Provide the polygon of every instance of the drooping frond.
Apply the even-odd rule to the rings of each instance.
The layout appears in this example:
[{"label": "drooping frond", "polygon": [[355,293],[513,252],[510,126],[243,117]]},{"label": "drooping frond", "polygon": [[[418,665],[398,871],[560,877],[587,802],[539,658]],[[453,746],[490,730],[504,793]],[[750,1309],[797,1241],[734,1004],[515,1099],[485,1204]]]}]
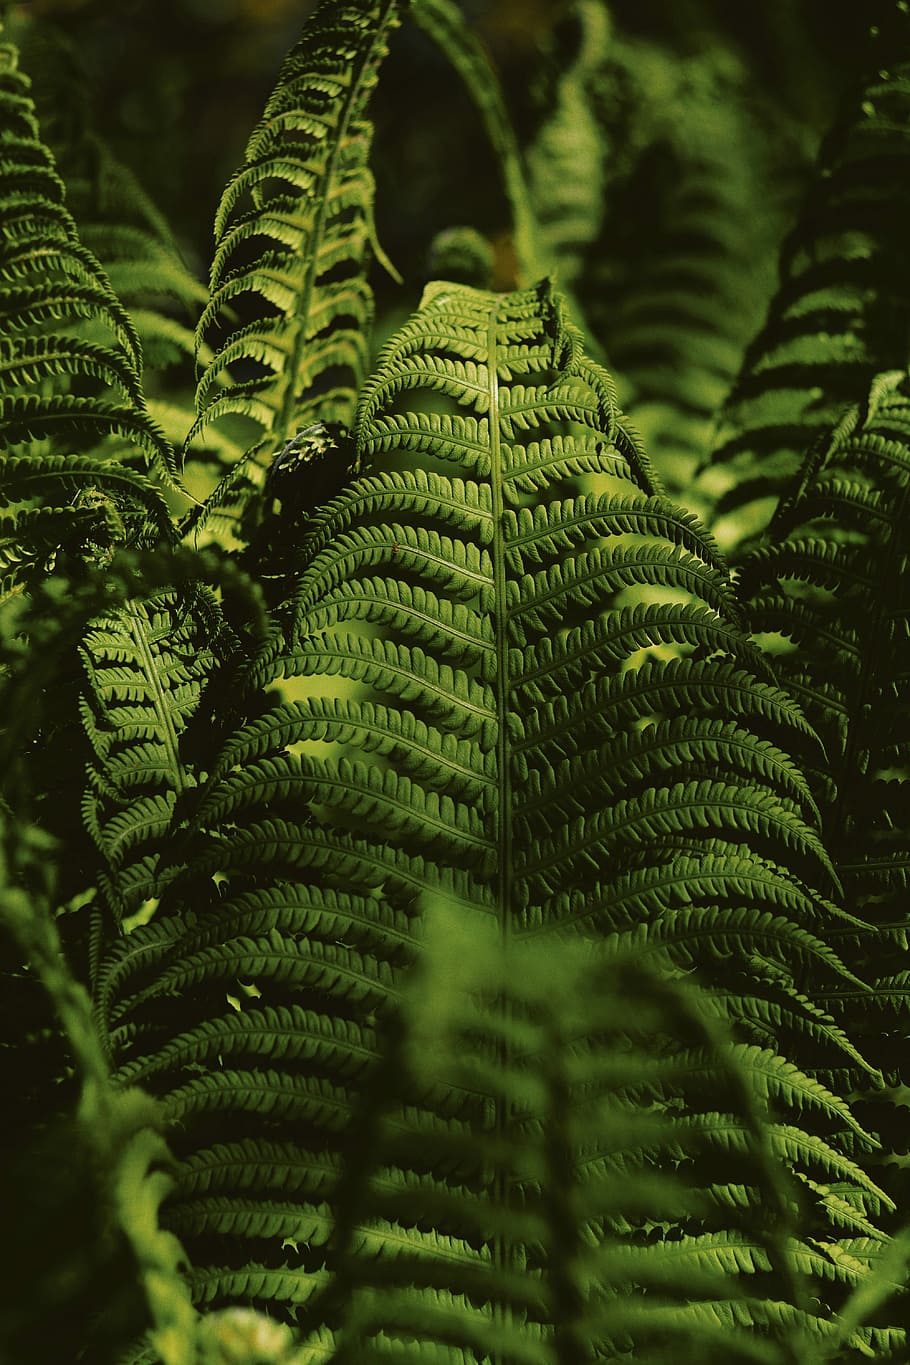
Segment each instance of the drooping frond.
[{"label": "drooping frond", "polygon": [[285,61],[261,121],[248,142],[244,161],[226,187],[217,212],[209,301],[196,329],[199,345],[211,344],[213,352],[200,377],[196,397],[198,416],[186,445],[222,418],[236,419],[228,431],[232,444],[226,481],[213,493],[213,505],[240,508],[260,487],[268,460],[313,419],[350,422],[356,396],[366,370],[373,301],[366,273],[371,250],[379,251],[373,221],[373,185],[368,163],[371,128],[364,115],[390,31],[397,21],[398,0],[357,0],[339,5],[332,0],[317,7]]},{"label": "drooping frond", "polygon": [[[809,451],[798,486],[781,504],[765,544],[745,561],[741,575],[754,626],[776,651],[778,669],[825,741],[825,772],[814,775],[828,844],[835,851],[851,909],[874,928],[854,934],[849,954],[855,970],[877,987],[871,1000],[850,992],[849,1031],[887,1071],[891,1085],[903,1084],[894,1058],[894,1038],[905,1035],[910,977],[900,964],[906,941],[904,905],[910,867],[907,814],[910,771],[910,731],[905,692],[910,666],[907,643],[906,515],[910,482],[910,388],[905,370],[878,376],[864,404],[853,408]],[[901,1117],[890,1132],[891,1150],[906,1150]]]},{"label": "drooping frond", "polygon": [[[233,705],[239,719],[214,758],[182,838],[161,859],[157,917],[110,949],[98,979],[99,1018],[123,1082],[147,1084],[171,1117],[180,1166],[168,1217],[191,1254],[197,1300],[301,1309],[326,1282],[327,1174],[337,1166],[384,1027],[416,954],[422,904],[431,895],[486,916],[499,936],[539,941],[627,932],[637,953],[701,972],[735,1031],[741,1062],[794,1137],[780,1146],[807,1193],[806,1232],[830,1248],[820,1260],[804,1255],[819,1332],[882,1243],[876,1224],[888,1202],[853,1158],[874,1145],[842,1096],[864,1063],[837,1020],[813,999],[820,982],[863,990],[828,939],[852,921],[838,908],[839,881],[818,833],[818,802],[792,758],[818,741],[744,629],[737,601],[712,539],[662,496],[644,454],[617,410],[609,377],[586,358],[560,298],[547,283],[503,297],[442,282],[429,286],[421,309],[389,343],[362,394],[355,429],[360,474],[312,518],[296,556],[297,585],[271,635],[237,681]],[[423,1234],[441,1291],[460,1294],[477,1256],[441,1228]],[[457,1120],[462,1098],[444,1087],[415,1109],[415,1122],[441,1132]],[[693,1062],[688,1083],[702,1110],[725,1113],[724,1087],[710,1067]],[[380,1256],[415,1233],[396,1226],[363,1250]],[[760,1256],[740,1269],[761,1275]]]},{"label": "drooping frond", "polygon": [[846,405],[860,401],[875,373],[907,364],[910,197],[907,189],[910,160],[910,20],[903,5],[892,6],[871,55],[871,73],[860,89],[852,93],[821,151],[817,174],[796,225],[783,247],[780,283],[765,323],[752,344],[723,413],[718,442],[700,481],[701,493],[715,505],[714,529],[725,548],[740,545],[762,534],[782,492],[798,470],[804,451],[831,426]]}]

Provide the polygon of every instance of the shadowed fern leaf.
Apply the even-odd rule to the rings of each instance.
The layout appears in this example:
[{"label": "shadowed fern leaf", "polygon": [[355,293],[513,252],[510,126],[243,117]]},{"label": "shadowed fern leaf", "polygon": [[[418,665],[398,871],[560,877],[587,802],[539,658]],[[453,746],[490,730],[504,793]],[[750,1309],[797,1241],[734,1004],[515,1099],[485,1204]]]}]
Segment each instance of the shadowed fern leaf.
[{"label": "shadowed fern leaf", "polygon": [[173,591],[130,602],[115,613],[94,621],[79,648],[88,681],[81,708],[83,725],[95,757],[88,765],[82,817],[103,858],[97,877],[107,905],[117,922],[155,898],[159,848],[174,838],[188,798],[199,781],[196,765],[186,753],[188,723],[202,712],[204,690],[219,666],[227,663],[234,651],[221,614],[209,591],[201,587],[194,592]]},{"label": "shadowed fern leaf", "polygon": [[[808,772],[818,794],[829,846],[835,850],[850,908],[872,927],[865,933],[849,933],[842,950],[859,974],[876,985],[873,997],[844,991],[849,1031],[887,1073],[894,1101],[904,1104],[904,1075],[895,1046],[906,1041],[910,977],[899,965],[907,944],[905,900],[910,872],[910,842],[907,837],[910,745],[905,683],[910,670],[906,626],[907,501],[910,490],[910,388],[905,370],[878,376],[864,404],[852,409],[808,454],[798,487],[781,503],[767,541],[745,561],[741,576],[755,628],[775,651],[778,669],[824,740],[827,759],[823,772]],[[902,1108],[880,1121],[888,1133],[888,1151],[907,1154]]]},{"label": "shadowed fern leaf", "polygon": [[[803,1277],[817,1271],[819,1249],[797,1236],[798,1202],[779,1165],[787,1130],[769,1123],[751,1097],[742,1050],[730,1049],[694,994],[639,960],[621,935],[602,951],[587,945],[520,944],[501,950],[487,925],[437,911],[429,922],[425,957],[360,1107],[337,1191],[333,1286],[308,1316],[341,1321],[334,1363],[431,1358],[470,1361],[496,1359],[570,1365],[621,1355],[648,1361],[791,1361],[817,1358]],[[451,1095],[450,1111],[429,1116],[413,1106],[415,1094],[428,1106],[442,1092]],[[728,1112],[706,1112],[699,1106],[722,1092]],[[876,1336],[866,1331],[852,1340],[861,1349]],[[660,1222],[675,1229],[672,1240],[657,1233]]]},{"label": "shadowed fern leaf", "polygon": [[873,48],[872,73],[861,90],[852,96],[822,149],[816,181],[782,254],[781,281],[764,327],[753,342],[724,411],[717,445],[698,483],[715,505],[714,530],[724,548],[740,545],[764,531],[777,500],[799,468],[801,458],[816,437],[824,434],[847,404],[860,401],[875,373],[907,363],[910,308],[906,288],[910,226],[907,172],[910,165],[910,15],[898,3]]},{"label": "shadowed fern leaf", "polygon": [[[43,133],[65,183],[68,208],[79,224],[80,238],[102,264],[115,291],[129,313],[142,344],[146,388],[151,376],[195,355],[193,322],[208,296],[206,288],[187,269],[170,228],[132,171],[115,157],[94,125],[90,83],[77,46],[58,26],[23,14],[12,27],[33,83],[33,93]],[[173,441],[182,443],[189,417]],[[157,414],[162,412],[162,403],[152,400],[149,407]]]},{"label": "shadowed fern leaf", "polygon": [[[759,325],[773,288],[773,264],[779,225],[759,120],[765,112],[734,55],[723,49],[681,59],[653,46],[617,43],[600,78],[600,87],[612,88],[622,76],[641,90],[637,98],[647,109],[648,139],[627,178],[607,189],[610,212],[603,232],[591,247],[581,293],[591,301],[585,313],[615,372],[625,408],[632,411],[658,470],[673,493],[688,500],[693,473],[710,450],[715,414],[739,371],[746,345]],[[668,87],[661,102],[653,101],[652,86]]]}]

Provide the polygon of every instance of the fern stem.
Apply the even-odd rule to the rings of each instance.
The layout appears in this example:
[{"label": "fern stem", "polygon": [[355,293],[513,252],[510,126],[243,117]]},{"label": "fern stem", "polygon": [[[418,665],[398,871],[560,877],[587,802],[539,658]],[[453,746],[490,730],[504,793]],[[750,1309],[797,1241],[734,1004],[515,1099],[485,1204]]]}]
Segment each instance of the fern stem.
[{"label": "fern stem", "polygon": [[[512,845],[512,794],[508,727],[509,705],[508,633],[505,546],[502,530],[504,513],[499,384],[497,364],[499,308],[491,308],[488,321],[486,362],[489,390],[490,474],[494,531],[492,550],[493,560],[496,681],[497,736],[496,769],[498,785],[497,819],[498,875],[497,894],[502,942],[507,949],[511,936],[513,852]],[[496,1105],[496,1145],[508,1143],[514,1120],[511,1103],[502,1097]],[[511,1259],[508,1243],[500,1230],[495,1235],[494,1260],[498,1270],[508,1273]],[[494,1184],[496,1206],[505,1207],[509,1197],[509,1176],[498,1166]],[[509,1065],[509,1031],[507,1027],[498,1046],[499,1062],[505,1074]],[[494,1307],[494,1317],[506,1320],[499,1325],[508,1327],[511,1316],[511,1305],[497,1301]],[[510,1014],[510,1007],[506,1001],[503,1008]]]}]

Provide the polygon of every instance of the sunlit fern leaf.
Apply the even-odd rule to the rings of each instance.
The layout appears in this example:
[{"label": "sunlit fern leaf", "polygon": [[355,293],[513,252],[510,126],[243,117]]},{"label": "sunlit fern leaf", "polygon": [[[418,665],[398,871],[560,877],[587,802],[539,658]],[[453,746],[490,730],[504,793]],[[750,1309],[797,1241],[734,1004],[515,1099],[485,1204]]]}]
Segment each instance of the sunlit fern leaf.
[{"label": "sunlit fern leaf", "polygon": [[[904,909],[910,857],[908,838],[910,735],[905,690],[910,663],[906,631],[907,504],[910,487],[910,388],[905,370],[877,376],[863,405],[851,409],[808,453],[798,485],[781,504],[765,543],[745,561],[741,576],[754,627],[776,652],[778,669],[825,741],[827,759],[823,781],[815,781],[829,845],[835,852],[851,910],[875,927],[864,934],[858,926],[842,949],[862,977],[877,984],[873,1001],[860,1005],[851,991],[847,1028],[885,1070],[892,1086],[902,1084],[893,1039],[906,1031],[908,977],[894,972],[907,945]],[[892,1150],[906,1151],[905,1141],[889,1130]]]},{"label": "sunlit fern leaf", "polygon": [[798,221],[783,249],[780,283],[765,324],[751,345],[725,408],[715,449],[699,480],[700,493],[714,505],[714,529],[725,548],[740,546],[762,534],[781,494],[798,471],[801,458],[813,441],[827,430],[846,404],[860,401],[875,373],[906,364],[909,306],[906,283],[909,265],[910,201],[907,188],[910,165],[910,14],[895,4],[872,45],[869,76],[862,88],[851,95],[822,149],[817,174]]},{"label": "sunlit fern leaf", "polygon": [[244,161],[225,189],[216,216],[210,300],[196,327],[200,347],[210,342],[214,353],[200,376],[196,397],[198,416],[187,441],[188,450],[212,424],[226,417],[247,419],[251,433],[245,445],[237,435],[227,474],[212,496],[211,505],[228,507],[236,517],[260,487],[268,460],[313,419],[349,422],[368,359],[367,334],[374,306],[366,274],[371,251],[377,249],[373,217],[373,183],[368,163],[371,130],[364,115],[390,31],[397,21],[398,0],[357,0],[339,5],[333,1],[317,7],[284,64],[262,119],[248,142]]},{"label": "sunlit fern leaf", "polygon": [[[296,585],[271,636],[232,684],[236,724],[213,755],[187,830],[160,861],[157,918],[112,948],[98,978],[99,1017],[123,1077],[143,1076],[174,1119],[174,1147],[198,1194],[175,1193],[174,1216],[189,1247],[199,1297],[217,1304],[248,1294],[260,1304],[303,1305],[325,1279],[322,1175],[277,1210],[273,1182],[232,1195],[230,1172],[215,1180],[226,1132],[258,1162],[263,1143],[339,1156],[382,1028],[416,953],[422,897],[431,893],[487,915],[502,936],[546,941],[576,932],[595,938],[630,931],[637,951],[700,970],[735,1029],[743,1063],[806,1142],[794,1165],[807,1191],[807,1233],[835,1244],[855,1234],[842,1215],[845,1196],[871,1227],[887,1198],[855,1175],[854,1155],[875,1145],[843,1103],[844,1077],[865,1069],[834,1017],[813,1002],[818,979],[861,990],[828,937],[856,926],[837,906],[838,878],[817,833],[817,801],[792,759],[818,747],[812,730],[744,629],[714,544],[689,514],[675,513],[616,407],[609,377],[586,358],[560,298],[548,283],[504,297],[440,282],[428,287],[421,309],[387,346],[362,395],[355,431],[362,472],[312,517],[295,555]],[[466,1100],[442,1086],[413,1118],[441,1139]],[[818,1278],[807,1260],[821,1323],[828,1320],[851,1277]],[[692,1062],[692,1092],[712,1113],[724,1107],[718,1075]],[[453,1253],[443,1227],[425,1238],[437,1281]],[[840,1159],[844,1197],[827,1192],[820,1151]],[[409,1235],[393,1228],[369,1243],[374,1252]],[[788,1027],[771,1047],[774,1012]],[[212,1204],[199,1186],[212,1163]],[[292,1234],[296,1216],[310,1244]]]}]

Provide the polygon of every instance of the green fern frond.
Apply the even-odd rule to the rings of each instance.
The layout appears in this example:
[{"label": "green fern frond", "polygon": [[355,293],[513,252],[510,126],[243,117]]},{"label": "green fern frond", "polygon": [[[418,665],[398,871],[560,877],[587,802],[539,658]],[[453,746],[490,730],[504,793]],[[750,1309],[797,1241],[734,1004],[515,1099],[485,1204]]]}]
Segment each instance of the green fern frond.
[{"label": "green fern frond", "polygon": [[746,345],[760,325],[773,288],[780,215],[768,162],[782,150],[768,138],[775,116],[733,52],[719,41],[706,50],[679,55],[660,45],[616,36],[589,77],[588,105],[608,110],[624,97],[633,101],[630,126],[614,127],[608,118],[599,140],[605,223],[598,233],[585,236],[579,292],[586,301],[585,316],[615,371],[625,409],[630,410],[670,491],[689,502],[693,474],[712,448],[715,416],[741,366]]},{"label": "green fern frond", "polygon": [[[902,694],[906,673],[904,565],[906,557],[905,512],[910,481],[910,394],[905,370],[877,376],[863,405],[852,409],[809,450],[798,485],[781,504],[766,542],[745,561],[741,577],[755,629],[776,649],[779,671],[823,737],[828,758],[824,783],[815,781],[830,847],[837,851],[850,907],[871,926],[846,938],[842,950],[857,972],[876,987],[873,1007],[861,1006],[849,992],[841,1003],[850,1033],[896,1083],[892,1045],[905,1009],[892,955],[906,948],[904,905],[907,857],[907,764],[910,746]],[[896,1115],[886,1121],[895,1152],[906,1148],[894,1127]],[[839,1008],[835,989],[828,1007]]]},{"label": "green fern frond", "polygon": [[[5,42],[0,49],[0,207],[5,225],[0,250],[0,311],[6,335],[0,352],[0,415],[3,429],[5,505],[15,507],[3,552],[4,597],[34,585],[52,566],[61,547],[90,559],[118,542],[134,543],[149,509],[164,535],[170,536],[170,518],[140,471],[145,468],[167,486],[175,486],[172,448],[150,416],[142,393],[140,344],[133,325],[94,254],[83,244],[64,201],[64,188],[47,147],[41,142],[26,78],[18,70],[16,48]],[[91,465],[97,471],[96,500],[108,509],[96,519],[98,538],[80,535],[87,518],[74,527],[72,500]],[[44,510],[40,539],[33,543],[34,518],[18,516]],[[61,535],[54,546],[47,545],[55,519]],[[102,490],[120,485],[113,499]],[[119,475],[111,466],[115,459],[123,465]]]},{"label": "green fern frond", "polygon": [[527,152],[528,174],[533,202],[539,221],[538,235],[546,255],[569,290],[579,281],[587,246],[598,239],[606,208],[606,148],[594,107],[593,89],[599,72],[608,55],[613,37],[610,18],[601,0],[579,0],[570,8],[581,32],[575,57],[560,73],[551,101],[551,111]]},{"label": "green fern frond", "polygon": [[253,420],[257,435],[233,449],[227,481],[213,494],[214,506],[229,498],[240,505],[261,485],[266,460],[313,419],[350,422],[357,391],[366,373],[372,295],[366,277],[369,254],[377,246],[373,221],[373,186],[368,164],[371,130],[364,115],[390,31],[397,22],[397,0],[360,0],[342,5],[324,3],[311,15],[296,46],[289,52],[262,119],[247,145],[244,163],[229,182],[217,211],[209,300],[196,329],[200,348],[210,340],[213,353],[200,377],[197,393],[198,416],[188,437],[188,448],[213,424],[230,415]]},{"label": "green fern frond", "polygon": [[[300,1302],[325,1275],[325,1248],[313,1246],[297,1278],[286,1247],[247,1232],[274,1224],[276,1191],[259,1158],[263,1143],[317,1149],[335,1166],[352,1140],[365,1079],[417,951],[420,916],[428,894],[484,915],[498,935],[547,943],[576,931],[601,937],[626,929],[635,951],[687,973],[696,961],[736,1034],[739,1056],[791,1125],[836,1154],[863,1232],[875,1227],[882,1196],[850,1174],[854,1150],[870,1143],[842,1094],[869,1065],[852,1051],[836,1010],[814,1003],[819,984],[861,990],[839,949],[859,922],[837,906],[838,877],[818,834],[819,793],[810,791],[790,755],[818,751],[814,732],[747,635],[714,542],[662,496],[638,442],[617,410],[609,378],[587,360],[550,284],[502,297],[441,282],[429,288],[421,311],[388,344],[363,394],[355,431],[360,474],[310,518],[295,558],[296,584],[266,642],[234,678],[231,723],[178,837],[158,860],[156,918],[108,950],[98,976],[99,1018],[123,1080],[144,1076],[179,1130],[178,1156],[197,1188],[210,1169],[218,1192],[186,1209],[186,1235],[200,1296],[220,1304],[243,1292]],[[427,1181],[419,1150],[426,1134],[444,1145],[449,1125],[506,1124],[498,1074],[512,1076],[511,1042],[487,1076],[492,1091],[445,1085],[412,1097],[407,1123],[418,1135],[388,1195],[393,1202]],[[856,1233],[809,1158],[796,1168],[815,1183],[805,1235],[834,1244]],[[724,1107],[722,1073],[695,1054],[679,1066],[680,1095],[712,1112]],[[385,1229],[364,1255],[400,1240],[402,1259],[458,1298],[468,1294],[407,1231]],[[265,1182],[232,1192],[221,1154],[226,1124]],[[827,1323],[850,1276],[823,1288],[808,1252],[805,1266]],[[724,1208],[752,1207],[744,1178],[704,1178],[726,1189]],[[638,1055],[625,1089],[651,1103],[649,1059]],[[758,1295],[753,1323],[800,1319]],[[301,1225],[316,1217],[325,1192],[315,1185],[300,1194]],[[776,1011],[791,1029],[785,1049],[768,1043]]]},{"label": "green fern frond", "polygon": [[906,246],[910,214],[904,186],[910,146],[910,33],[905,12],[897,5],[870,57],[872,71],[862,89],[852,94],[822,150],[816,180],[782,255],[781,281],[764,326],[752,343],[726,406],[716,447],[700,482],[715,507],[715,531],[725,548],[754,540],[765,529],[779,497],[797,473],[803,453],[826,432],[847,404],[860,402],[874,374],[906,363],[908,303],[904,287],[908,266]]},{"label": "green fern frond", "polygon": [[[781,1249],[751,1227],[746,1212],[735,1230],[704,1225],[668,1245],[647,1238],[640,1207],[693,1221],[705,1195],[667,1172],[712,1156],[692,1143],[693,1125],[676,1122],[666,1104],[686,1055],[652,1043],[658,1035],[698,1037],[731,1080],[737,1063],[721,1057],[687,995],[632,968],[615,942],[606,957],[542,945],[501,955],[490,935],[474,938],[463,918],[431,921],[425,966],[405,997],[404,1027],[388,1049],[361,1106],[352,1152],[339,1181],[334,1283],[309,1311],[308,1322],[338,1314],[341,1324],[334,1360],[408,1359],[412,1342],[430,1355],[447,1344],[469,1359],[489,1351],[546,1365],[594,1360],[621,1346],[652,1359],[680,1359],[706,1347],[715,1329],[713,1299],[740,1307],[739,1323],[762,1318],[760,1274],[782,1269]],[[412,1131],[402,1099],[409,1089],[441,1081],[494,1096],[502,1116],[461,1130]],[[420,1219],[429,1208],[435,1226],[446,1225],[487,1255],[446,1278],[461,1294],[446,1294],[421,1256]],[[735,1130],[743,1138],[738,1174],[765,1183],[756,1122],[746,1102],[746,1116],[704,1114],[698,1130],[712,1147],[715,1134]],[[457,1161],[463,1171],[480,1168],[488,1199],[477,1201],[453,1171],[447,1189],[429,1176],[433,1164],[449,1171]],[[795,1273],[822,1276],[821,1257],[811,1245],[794,1242],[786,1252]],[[725,1358],[752,1358],[727,1323]],[[797,1336],[777,1333],[779,1354],[767,1359],[787,1359]],[[640,1107],[639,1080],[665,1102]],[[672,1303],[694,1303],[691,1312],[668,1324]],[[421,1175],[405,1180],[419,1147]],[[777,1207],[782,1190],[767,1191]]]},{"label": "green fern frond", "polygon": [[[32,90],[45,136],[65,185],[68,208],[79,224],[80,239],[101,262],[114,289],[130,315],[142,344],[146,378],[194,355],[192,324],[208,293],[185,265],[172,231],[134,173],[115,156],[94,125],[91,103],[92,88],[79,49],[69,36],[45,18],[23,14],[14,20],[13,31],[33,80]],[[186,416],[176,445],[181,443],[190,418]]]},{"label": "green fern frond", "polygon": [[[63,185],[56,172],[51,155],[41,143],[25,77],[18,71],[16,49],[6,42],[2,51],[3,90],[0,117],[4,126],[0,172],[0,200],[4,205],[4,239],[0,263],[0,308],[11,332],[20,334],[18,344],[25,347],[19,370],[8,368],[3,386],[8,407],[7,417],[15,429],[20,406],[29,396],[19,391],[39,377],[86,373],[78,367],[92,354],[97,368],[94,376],[107,388],[112,383],[134,402],[122,408],[122,423],[142,436],[145,447],[160,473],[173,473],[173,455],[145,412],[139,389],[140,352],[136,333],[93,254],[82,244],[64,202]],[[92,348],[87,338],[52,333],[33,335],[41,323],[70,324],[81,318],[90,318],[117,344],[101,343]],[[39,347],[44,340],[43,362],[29,361],[30,349]],[[13,432],[6,441],[22,440]]]}]

